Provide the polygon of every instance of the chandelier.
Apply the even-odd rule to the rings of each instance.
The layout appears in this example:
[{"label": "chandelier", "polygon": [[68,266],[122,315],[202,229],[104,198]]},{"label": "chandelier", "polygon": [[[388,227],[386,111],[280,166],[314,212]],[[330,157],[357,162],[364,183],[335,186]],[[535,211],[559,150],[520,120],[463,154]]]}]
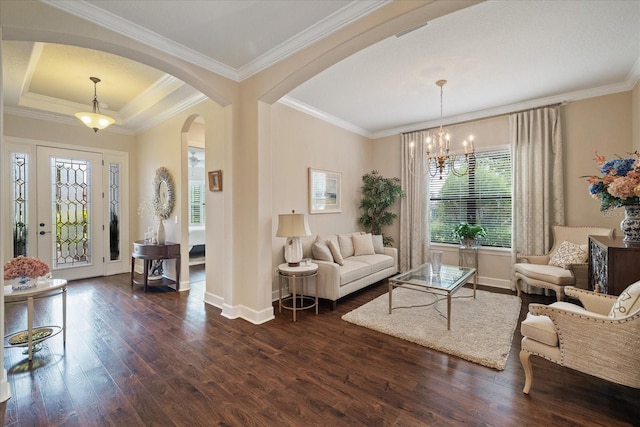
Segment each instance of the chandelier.
[{"label": "chandelier", "polygon": [[[429,133],[426,139],[427,149],[426,161],[427,159],[426,169],[431,177],[438,175],[440,180],[450,173],[456,176],[463,176],[468,174],[475,164],[475,156],[474,139],[472,135],[469,136],[469,141],[465,140],[462,143],[464,151],[464,158],[458,156],[450,149],[451,139],[449,131],[442,126],[443,118],[443,86],[448,82],[445,80],[437,80],[436,85],[440,87],[440,127],[433,133]],[[411,155],[413,155],[413,147],[411,147]]]},{"label": "chandelier", "polygon": [[101,80],[96,77],[90,77],[90,79],[94,84],[94,97],[92,103],[93,107],[91,112],[80,112],[75,114],[76,117],[95,132],[106,128],[115,122],[115,120],[108,116],[101,114],[97,97],[97,85]]}]

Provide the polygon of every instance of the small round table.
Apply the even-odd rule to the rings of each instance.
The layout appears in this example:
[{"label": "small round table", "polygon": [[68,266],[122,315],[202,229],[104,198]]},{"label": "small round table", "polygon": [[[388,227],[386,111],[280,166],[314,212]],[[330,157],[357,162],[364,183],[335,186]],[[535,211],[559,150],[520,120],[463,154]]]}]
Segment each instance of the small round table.
[{"label": "small round table", "polygon": [[[279,311],[281,314],[283,306],[286,310],[291,310],[293,314],[293,321],[296,322],[296,315],[297,311],[305,310],[315,307],[315,313],[318,314],[318,291],[316,278],[318,269],[318,265],[314,263],[307,265],[302,264],[294,267],[290,266],[286,263],[278,265],[279,277]],[[314,278],[315,288],[315,297],[307,296],[303,295],[303,288],[299,296],[297,293],[297,279],[302,279],[302,288],[308,278]],[[287,279],[288,283],[292,284],[291,289],[291,295],[284,298],[282,297],[283,285],[283,279]],[[290,301],[292,305],[287,305]]]},{"label": "small round table", "polygon": [[[48,279],[38,282],[36,287],[22,290],[13,290],[10,285],[4,286],[4,305],[18,303],[27,303],[27,329],[23,331],[9,334],[5,336],[5,348],[22,347],[27,347],[26,354],[28,354],[28,359],[32,360],[34,351],[37,351],[36,344],[46,340],[62,332],[63,336],[63,348],[66,344],[66,291],[67,281],[63,279]],[[35,328],[36,331],[40,330],[45,332],[42,337],[34,336],[34,329],[33,325],[34,313],[34,300],[38,299],[51,297],[56,295],[62,295],[62,326],[53,325],[47,326],[42,326]],[[22,336],[25,338],[12,343],[12,338]]]}]

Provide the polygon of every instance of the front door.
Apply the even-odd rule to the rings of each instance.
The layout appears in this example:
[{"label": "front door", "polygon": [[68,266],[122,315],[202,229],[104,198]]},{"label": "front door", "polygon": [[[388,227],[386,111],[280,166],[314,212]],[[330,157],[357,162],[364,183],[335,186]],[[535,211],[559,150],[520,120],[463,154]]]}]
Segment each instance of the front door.
[{"label": "front door", "polygon": [[104,232],[102,181],[103,177],[102,154],[39,146],[37,150],[37,171],[36,175],[37,213],[36,233],[37,245],[37,256],[50,265],[54,277],[70,280],[105,275],[104,252]]}]

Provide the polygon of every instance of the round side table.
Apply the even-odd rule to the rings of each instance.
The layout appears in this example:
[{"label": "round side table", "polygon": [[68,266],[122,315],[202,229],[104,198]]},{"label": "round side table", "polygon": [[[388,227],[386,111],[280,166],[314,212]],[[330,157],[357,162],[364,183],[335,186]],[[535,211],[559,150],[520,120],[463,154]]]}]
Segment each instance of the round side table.
[{"label": "round side table", "polygon": [[[292,267],[285,263],[278,265],[279,277],[279,311],[281,314],[283,308],[293,311],[293,321],[296,322],[296,312],[308,309],[315,307],[315,313],[318,314],[318,291],[316,278],[318,270],[318,265],[314,263]],[[315,285],[315,297],[303,295],[303,288],[309,278],[313,278]],[[291,295],[284,298],[282,297],[283,289],[283,279],[287,279],[290,286]],[[297,281],[302,279],[302,286],[300,294],[297,293]]]}]

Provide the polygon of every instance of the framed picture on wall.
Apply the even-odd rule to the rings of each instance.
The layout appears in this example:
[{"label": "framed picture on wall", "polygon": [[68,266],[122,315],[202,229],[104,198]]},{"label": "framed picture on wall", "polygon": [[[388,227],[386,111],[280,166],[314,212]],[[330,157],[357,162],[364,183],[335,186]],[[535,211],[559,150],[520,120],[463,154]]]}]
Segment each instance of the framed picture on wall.
[{"label": "framed picture on wall", "polygon": [[215,170],[217,171],[212,171],[208,172],[209,183],[209,187],[210,191],[222,191],[222,171],[220,170]]},{"label": "framed picture on wall", "polygon": [[341,173],[309,168],[309,214],[332,213],[337,213],[341,212]]}]

